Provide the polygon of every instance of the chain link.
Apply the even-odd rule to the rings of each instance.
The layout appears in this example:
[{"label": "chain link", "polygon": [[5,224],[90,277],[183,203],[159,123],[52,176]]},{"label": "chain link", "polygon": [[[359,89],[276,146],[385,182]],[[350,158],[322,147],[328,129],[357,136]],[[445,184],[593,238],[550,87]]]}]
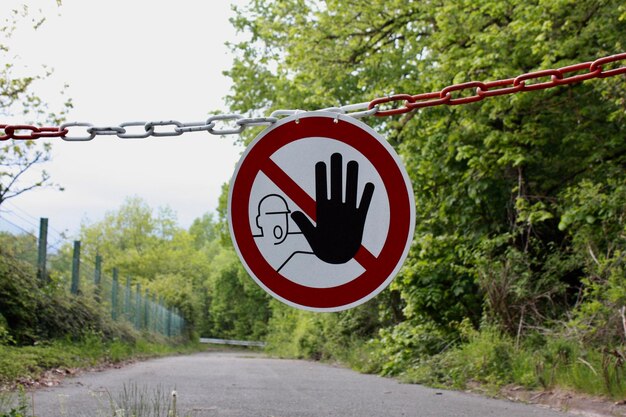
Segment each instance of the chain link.
[{"label": "chain link", "polygon": [[[474,81],[450,85],[438,91],[413,95],[407,94],[396,94],[378,98],[371,101],[317,110],[336,113],[356,118],[372,116],[391,116],[410,112],[416,109],[441,105],[458,105],[477,102],[489,97],[539,90],[566,85],[596,78],[603,78],[626,74],[626,65],[611,69],[604,69],[608,64],[626,60],[626,52],[598,59],[594,61],[576,64],[556,69],[549,69],[521,74],[514,78],[486,82]],[[154,121],[138,121],[124,122],[117,126],[95,126],[89,123],[79,122],[65,123],[58,127],[40,127],[28,125],[18,125],[0,124],[0,131],[5,131],[0,137],[0,141],[11,139],[24,140],[58,137],[67,141],[89,141],[98,136],[110,135],[125,139],[142,139],[150,137],[163,137],[176,136],[192,132],[207,132],[214,135],[224,135],[239,134],[249,127],[258,126],[271,126],[281,118],[305,112],[304,110],[281,110],[273,111],[268,117],[248,117],[238,114],[224,114],[211,116],[204,122],[194,122],[182,123],[176,120]],[[83,135],[71,134],[70,128],[85,128]],[[461,96],[464,90],[473,93],[468,96]],[[392,108],[381,109],[381,105],[385,105]],[[224,127],[216,128],[220,123]]]},{"label": "chain link", "polygon": [[[614,69],[604,70],[603,65],[621,61],[626,59],[626,52],[614,55],[604,57],[592,62],[586,62],[555,69],[549,69],[522,74],[512,78],[487,82],[473,81],[448,86],[439,91],[414,95],[404,94],[397,94],[372,100],[369,104],[369,109],[378,109],[375,116],[391,116],[410,112],[416,109],[441,105],[460,105],[480,101],[484,98],[527,91],[533,91],[580,82],[590,79],[614,76],[626,73],[626,65]],[[474,94],[470,96],[454,98],[452,92],[459,92],[463,90],[472,90]],[[388,109],[380,109],[381,104],[390,104],[392,107],[394,103],[401,103],[399,107]],[[582,74],[569,75],[580,71],[588,71]],[[550,81],[540,81],[548,77]]]},{"label": "chain link", "polygon": [[[67,134],[69,130],[58,127],[39,127],[28,125],[14,125],[0,124],[0,130],[4,130],[4,135],[0,135],[0,141],[11,139],[22,140],[28,140],[52,137],[61,137]],[[22,130],[27,130],[31,132],[28,135],[15,133]]]},{"label": "chain link", "polygon": [[61,136],[62,139],[68,141],[89,141],[96,137],[96,133],[92,130],[90,133],[89,130],[93,128],[93,124],[89,123],[77,122],[71,122],[69,123],[65,123],[60,126],[61,129],[66,129],[72,127],[86,127],[88,135],[84,136],[73,136],[65,135]]},{"label": "chain link", "polygon": [[[140,121],[133,121],[129,122],[120,123],[120,127],[124,129],[126,132],[116,135],[122,139],[143,139],[148,137],[152,135],[153,130],[148,129],[144,129],[148,122]],[[127,127],[134,127],[136,126],[140,126],[143,128],[140,133],[128,133]]]}]

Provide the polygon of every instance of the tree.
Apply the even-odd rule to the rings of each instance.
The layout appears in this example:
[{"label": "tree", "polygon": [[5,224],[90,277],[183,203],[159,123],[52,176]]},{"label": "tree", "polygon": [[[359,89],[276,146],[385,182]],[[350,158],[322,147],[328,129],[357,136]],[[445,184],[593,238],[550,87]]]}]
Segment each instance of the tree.
[{"label": "tree", "polygon": [[[104,274],[111,274],[113,268],[117,268],[122,277],[130,277],[133,285],[139,283],[144,288],[163,297],[168,306],[179,308],[187,322],[193,325],[197,322],[201,313],[202,282],[204,276],[208,273],[209,263],[203,253],[194,246],[194,238],[186,231],[178,226],[175,213],[167,207],[154,210],[140,197],[129,197],[118,209],[107,212],[101,221],[91,224],[82,224],[79,239],[81,243],[81,261],[93,265],[97,255],[102,257]],[[71,248],[68,243],[62,252],[62,256],[55,260],[57,272],[62,271],[69,275]]]},{"label": "tree", "polygon": [[[167,305],[178,309],[189,324],[202,335],[257,339],[264,334],[268,317],[267,298],[264,292],[254,284],[237,260],[234,250],[231,246],[222,246],[212,214],[206,214],[194,221],[188,231],[178,227],[175,214],[168,207],[154,210],[140,197],[130,197],[118,209],[107,213],[101,221],[91,224],[83,224],[80,233],[82,260],[93,263],[97,254],[101,256],[107,272],[116,267],[123,276],[130,276],[133,283],[137,283],[162,297]],[[65,268],[70,268],[70,248],[68,244],[64,259],[56,260],[59,265],[65,260]]]},{"label": "tree", "polygon": [[165,264],[170,261],[170,257],[164,256],[162,252],[169,243],[179,239],[183,241],[180,246],[189,246],[190,242],[188,236],[182,236],[182,230],[178,227],[175,213],[170,208],[159,208],[156,213],[144,200],[136,196],[127,198],[123,204],[116,210],[108,211],[102,220],[93,224],[83,224],[81,228],[80,239],[83,245],[82,251],[84,256],[93,260],[98,253],[105,259],[109,269],[115,267],[138,278],[149,280],[165,269]]},{"label": "tree", "polygon": [[206,330],[210,336],[225,338],[252,340],[263,340],[269,317],[269,297],[249,276],[232,248],[222,246],[213,260],[210,273],[205,281],[211,298],[208,304],[207,316],[208,324]]},{"label": "tree", "polygon": [[[588,181],[606,187],[609,177],[625,182],[626,148],[622,131],[626,116],[624,79],[619,77],[490,99],[474,104],[418,110],[400,117],[367,119],[367,123],[385,135],[404,160],[415,190],[417,223],[414,244],[406,264],[391,288],[400,292],[405,319],[415,328],[425,322],[453,335],[459,323],[468,318],[476,327],[483,317],[511,333],[548,324],[550,319],[566,319],[595,263],[579,244],[574,244],[577,227],[560,221],[578,200],[575,196]],[[395,1],[376,2],[357,0],[348,2],[289,0],[274,2],[258,0],[238,10],[232,24],[249,37],[231,46],[237,56],[228,74],[235,84],[228,100],[233,112],[256,110],[261,114],[277,108],[313,109],[365,101],[394,92],[412,94],[435,91],[453,83],[509,78],[526,72],[569,65],[624,51],[626,35],[626,7],[620,1],[458,1],[446,0],[415,2]],[[616,214],[604,219],[618,229],[625,222]],[[621,239],[615,252],[626,249]],[[254,132],[244,137],[247,142]]]},{"label": "tree", "polygon": [[202,217],[195,219],[189,229],[189,232],[194,239],[195,244],[198,249],[212,242],[216,241],[217,237],[216,227],[214,219],[213,213],[205,213]]},{"label": "tree", "polygon": [[[54,125],[60,124],[66,112],[72,105],[70,100],[66,101],[64,107],[58,114],[49,111],[46,104],[33,91],[34,83],[45,78],[52,73],[48,70],[43,74],[18,75],[16,65],[19,58],[11,53],[7,43],[13,35],[17,26],[24,23],[28,17],[28,8],[24,5],[22,10],[11,10],[0,28],[0,59],[5,63],[0,72],[0,117],[12,116],[16,112],[20,113],[25,117],[33,117]],[[50,144],[44,142],[22,141],[12,140],[0,145],[0,207],[3,202],[39,187],[52,186],[49,174],[43,169],[35,176],[29,175],[37,166],[50,160]],[[45,19],[32,18],[30,22],[35,30],[43,24]]]}]

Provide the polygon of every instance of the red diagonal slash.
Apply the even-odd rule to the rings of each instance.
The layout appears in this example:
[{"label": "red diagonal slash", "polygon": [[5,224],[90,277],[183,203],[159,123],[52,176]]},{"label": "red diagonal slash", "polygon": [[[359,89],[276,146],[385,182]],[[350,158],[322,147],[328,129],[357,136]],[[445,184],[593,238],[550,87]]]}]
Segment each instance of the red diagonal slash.
[{"label": "red diagonal slash", "polygon": [[[274,162],[268,158],[260,169],[265,175],[289,197],[302,211],[314,221],[316,221],[316,201],[311,197],[290,177]],[[366,271],[376,263],[377,259],[368,249],[361,245],[354,258]]]}]

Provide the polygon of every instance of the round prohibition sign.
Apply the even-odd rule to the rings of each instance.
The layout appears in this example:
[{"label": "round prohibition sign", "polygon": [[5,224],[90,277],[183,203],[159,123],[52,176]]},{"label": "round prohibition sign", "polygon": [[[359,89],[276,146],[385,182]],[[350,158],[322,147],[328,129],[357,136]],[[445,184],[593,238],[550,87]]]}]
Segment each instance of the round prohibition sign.
[{"label": "round prohibition sign", "polygon": [[[236,250],[246,270],[263,289],[274,297],[291,306],[311,311],[340,311],[362,304],[382,291],[395,277],[406,257],[413,237],[415,212],[413,193],[409,178],[398,156],[390,145],[370,127],[351,117],[329,112],[312,112],[298,114],[281,120],[261,133],[247,148],[240,160],[231,181],[228,203],[228,213],[230,232]],[[277,155],[290,151],[290,166],[307,172],[310,178],[315,171],[316,180],[320,179],[318,168],[321,154],[330,154],[338,147],[346,149],[349,160],[358,155],[366,172],[366,163],[377,178],[375,194],[384,201],[384,210],[377,209],[386,218],[378,228],[365,225],[365,235],[371,228],[381,244],[371,252],[365,241],[360,246],[350,261],[360,269],[356,276],[333,283],[321,285],[300,282],[273,264],[255,239],[259,236],[255,230],[255,211],[258,205],[257,223],[262,210],[260,203],[251,197],[261,178],[274,187],[293,205],[289,208],[275,209],[270,214],[293,215],[291,208],[299,210],[315,224],[318,209],[314,192],[304,185],[305,179],[292,175]],[[308,144],[312,152],[299,152],[301,144]],[[331,193],[338,182],[331,178]],[[331,160],[331,177],[337,164]],[[332,268],[340,269],[341,265],[324,264]],[[350,173],[351,160],[348,164],[348,184]],[[341,190],[342,182],[340,173],[338,183]],[[369,182],[364,188],[375,188]],[[265,196],[274,198],[277,193]]]}]

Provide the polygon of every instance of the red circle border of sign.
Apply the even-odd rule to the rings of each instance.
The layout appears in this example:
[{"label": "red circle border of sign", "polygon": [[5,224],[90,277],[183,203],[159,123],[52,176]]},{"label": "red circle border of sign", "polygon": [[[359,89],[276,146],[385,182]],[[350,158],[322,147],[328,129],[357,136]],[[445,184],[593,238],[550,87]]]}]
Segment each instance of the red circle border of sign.
[{"label": "red circle border of sign", "polygon": [[[338,311],[365,302],[385,288],[399,269],[407,253],[414,228],[414,203],[411,185],[391,147],[374,136],[375,132],[366,125],[357,126],[355,120],[346,121],[335,113],[300,114],[297,119],[293,116],[280,122],[260,135],[251,143],[239,162],[231,183],[228,204],[230,231],[235,247],[247,270],[256,281],[273,296],[288,304],[305,309],[320,311]],[[376,260],[375,268],[367,270],[358,277],[347,283],[335,287],[321,288],[308,287],[292,282],[275,271],[264,258],[254,240],[249,219],[249,197],[254,181],[261,170],[261,164],[282,147],[292,142],[311,137],[320,137],[336,140],[354,148],[367,158],[379,173],[387,192],[390,209],[390,224],[385,243]]]}]

